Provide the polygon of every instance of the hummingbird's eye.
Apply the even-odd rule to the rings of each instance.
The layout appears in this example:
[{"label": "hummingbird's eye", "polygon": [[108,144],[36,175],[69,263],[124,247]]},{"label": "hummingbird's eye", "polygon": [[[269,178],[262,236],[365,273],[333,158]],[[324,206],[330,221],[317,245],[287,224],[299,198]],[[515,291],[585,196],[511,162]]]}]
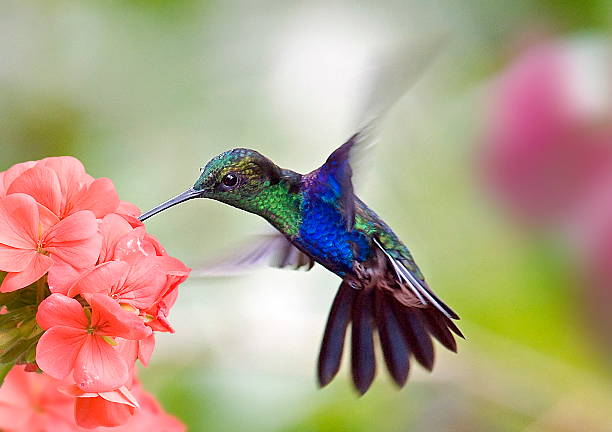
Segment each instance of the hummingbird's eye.
[{"label": "hummingbird's eye", "polygon": [[235,187],[238,183],[238,177],[236,174],[232,173],[228,173],[222,178],[221,182],[225,187],[230,188]]}]

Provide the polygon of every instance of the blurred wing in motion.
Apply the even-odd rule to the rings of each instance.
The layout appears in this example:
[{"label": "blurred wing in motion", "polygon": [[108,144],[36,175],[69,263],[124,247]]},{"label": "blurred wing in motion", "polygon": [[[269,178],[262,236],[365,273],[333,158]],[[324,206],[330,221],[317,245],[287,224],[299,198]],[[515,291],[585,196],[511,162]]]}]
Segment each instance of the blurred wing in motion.
[{"label": "blurred wing in motion", "polygon": [[384,115],[418,79],[437,56],[446,39],[440,35],[397,46],[387,56],[376,63],[377,67],[373,73],[372,82],[366,98],[365,108],[360,113],[357,132],[331,154],[324,164],[314,174],[311,178],[312,182],[332,186],[331,190],[335,193],[335,198],[340,202],[348,230],[353,229],[355,212],[355,200],[352,181],[353,172],[352,167],[356,159],[362,159],[363,154],[374,141],[377,127]]},{"label": "blurred wing in motion", "polygon": [[204,277],[209,276],[226,276],[247,273],[265,265],[280,268],[287,268],[297,270],[301,269],[310,270],[316,262],[294,246],[280,232],[256,236],[249,241],[238,246],[233,253],[229,254],[222,258],[194,269],[191,275]]},{"label": "blurred wing in motion", "polygon": [[393,46],[376,61],[371,62],[376,66],[372,68],[370,82],[364,97],[364,102],[357,115],[356,132],[351,139],[355,142],[351,154],[351,164],[363,157],[362,153],[375,143],[377,128],[386,112],[414,85],[439,55],[447,43],[449,38],[448,34],[442,32],[431,34],[416,40],[404,41]]}]

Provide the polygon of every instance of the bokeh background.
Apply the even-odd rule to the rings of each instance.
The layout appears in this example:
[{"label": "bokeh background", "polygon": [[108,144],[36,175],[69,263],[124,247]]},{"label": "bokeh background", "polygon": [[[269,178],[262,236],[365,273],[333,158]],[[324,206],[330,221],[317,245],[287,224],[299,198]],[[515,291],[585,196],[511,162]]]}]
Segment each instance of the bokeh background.
[{"label": "bokeh background", "polygon": [[[304,173],[316,167],[352,133],[370,58],[385,44],[442,31],[452,35],[443,54],[385,120],[379,145],[370,153],[363,179],[356,179],[357,193],[383,216],[410,247],[433,288],[459,312],[465,335],[457,355],[440,350],[433,375],[414,367],[408,387],[398,392],[382,369],[371,391],[359,399],[350,386],[347,364],[329,387],[319,391],[315,384],[315,361],[327,313],[339,280],[319,267],[306,274],[268,269],[244,277],[188,280],[170,317],[177,333],[160,337],[151,365],[140,373],[146,387],[193,431],[307,432],[348,431],[612,431],[612,420],[612,4],[609,0],[315,1],[94,0],[85,2],[3,0],[0,5],[0,167],[53,155],[72,155],[80,158],[93,176],[112,178],[122,198],[146,209],[191,186],[200,166],[217,153],[233,147],[252,147],[284,166]],[[266,228],[264,221],[215,202],[193,201],[153,218],[146,226],[176,256],[194,267]]]}]

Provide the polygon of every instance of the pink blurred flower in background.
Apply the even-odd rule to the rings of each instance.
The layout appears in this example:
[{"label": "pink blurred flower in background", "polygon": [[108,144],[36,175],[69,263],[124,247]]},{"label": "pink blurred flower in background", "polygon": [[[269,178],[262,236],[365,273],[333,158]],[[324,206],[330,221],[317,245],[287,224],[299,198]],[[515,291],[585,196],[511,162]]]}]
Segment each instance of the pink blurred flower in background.
[{"label": "pink blurred flower in background", "polygon": [[[151,395],[144,391],[137,380],[129,391],[125,386],[112,392],[100,393],[87,393],[72,385],[67,385],[45,374],[39,374],[25,371],[23,366],[16,366],[9,372],[4,383],[0,389],[0,428],[5,432],[185,432],[185,427],[178,420],[164,412]],[[103,424],[110,427],[96,427]]]},{"label": "pink blurred flower in background", "polygon": [[59,381],[47,375],[24,371],[24,366],[16,366],[9,373],[0,389],[0,429],[5,432],[68,432],[77,430],[74,418],[74,398],[57,391]]},{"label": "pink blurred flower in background", "polygon": [[575,257],[575,270],[582,275],[581,289],[586,289],[589,294],[580,296],[587,310],[586,314],[608,346],[612,348],[612,217],[612,45],[609,40],[583,37],[574,39],[543,42],[526,50],[511,64],[494,85],[491,104],[491,123],[487,136],[484,162],[487,177],[498,198],[508,210],[529,226],[540,228],[560,239],[570,250],[569,255]]},{"label": "pink blurred flower in background", "polygon": [[612,168],[612,92],[611,88],[612,58],[609,45],[590,39],[580,39],[571,41],[554,41],[541,43],[526,50],[508,67],[494,87],[491,108],[491,124],[487,136],[487,147],[485,159],[487,175],[500,198],[512,212],[529,222],[537,224],[564,223],[576,212],[586,197],[596,190]]}]

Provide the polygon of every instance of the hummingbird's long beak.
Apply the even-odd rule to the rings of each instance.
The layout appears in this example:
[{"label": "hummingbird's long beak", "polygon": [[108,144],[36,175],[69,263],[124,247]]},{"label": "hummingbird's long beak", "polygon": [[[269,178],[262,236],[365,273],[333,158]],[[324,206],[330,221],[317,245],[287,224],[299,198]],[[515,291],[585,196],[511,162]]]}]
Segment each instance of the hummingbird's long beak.
[{"label": "hummingbird's long beak", "polygon": [[196,198],[202,195],[202,191],[191,188],[186,191],[146,212],[137,218],[141,221],[144,221],[154,215],[178,204],[191,199]]}]

